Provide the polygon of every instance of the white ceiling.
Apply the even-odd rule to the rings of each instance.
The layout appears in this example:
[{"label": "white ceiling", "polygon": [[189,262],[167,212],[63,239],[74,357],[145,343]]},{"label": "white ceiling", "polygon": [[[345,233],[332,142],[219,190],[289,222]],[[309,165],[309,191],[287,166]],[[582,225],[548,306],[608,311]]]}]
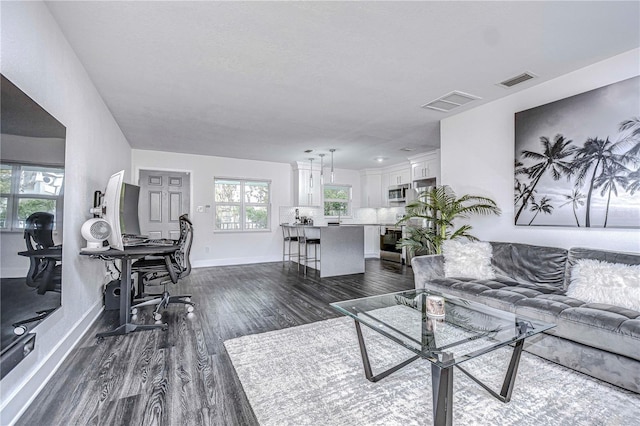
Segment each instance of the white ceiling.
[{"label": "white ceiling", "polygon": [[[640,2],[595,2],[243,2],[52,2],[47,4],[133,148],[263,160],[289,163],[308,159],[305,149],[313,149],[313,156],[334,147],[336,167],[354,169],[381,166],[374,160],[380,156],[388,159],[382,165],[396,163],[439,146],[439,119],[515,92],[640,46]],[[483,98],[447,114],[419,107],[455,89]],[[528,70],[540,77],[507,90],[495,84]]]}]

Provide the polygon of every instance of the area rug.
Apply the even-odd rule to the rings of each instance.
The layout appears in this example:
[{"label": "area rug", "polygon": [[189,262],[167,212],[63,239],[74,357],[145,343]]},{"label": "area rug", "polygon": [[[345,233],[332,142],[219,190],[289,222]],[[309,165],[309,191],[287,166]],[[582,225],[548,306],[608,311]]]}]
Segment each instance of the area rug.
[{"label": "area rug", "polygon": [[[229,340],[224,343],[260,425],[386,425],[432,425],[432,403],[430,363],[421,359],[374,384],[365,379],[353,321],[345,317]],[[626,425],[640,425],[640,396],[573,371],[525,352],[522,356],[511,402],[505,404],[495,399],[458,370],[454,372],[454,425]],[[363,326],[368,351],[375,374],[409,357],[412,353]],[[467,370],[499,390],[512,351],[505,348],[464,363]]]}]

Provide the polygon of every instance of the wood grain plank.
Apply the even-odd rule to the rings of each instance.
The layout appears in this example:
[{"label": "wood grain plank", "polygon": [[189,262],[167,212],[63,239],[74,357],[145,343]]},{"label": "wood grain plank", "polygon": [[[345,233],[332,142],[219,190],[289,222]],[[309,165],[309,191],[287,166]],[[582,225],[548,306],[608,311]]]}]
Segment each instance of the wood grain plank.
[{"label": "wood grain plank", "polygon": [[[170,325],[167,331],[155,330],[96,340],[94,333],[114,328],[118,321],[117,311],[104,312],[87,333],[17,423],[21,425],[49,424],[116,425],[258,425],[255,416],[223,344],[227,339],[309,323],[339,316],[328,304],[336,301],[414,288],[411,268],[386,261],[367,260],[365,274],[320,279],[311,273],[305,277],[294,268],[282,267],[282,262],[194,269],[191,275],[169,289],[172,294],[192,294],[197,310],[189,316],[183,306],[173,305],[163,312],[163,321]],[[153,323],[151,316],[152,306],[141,310],[136,323]]]}]

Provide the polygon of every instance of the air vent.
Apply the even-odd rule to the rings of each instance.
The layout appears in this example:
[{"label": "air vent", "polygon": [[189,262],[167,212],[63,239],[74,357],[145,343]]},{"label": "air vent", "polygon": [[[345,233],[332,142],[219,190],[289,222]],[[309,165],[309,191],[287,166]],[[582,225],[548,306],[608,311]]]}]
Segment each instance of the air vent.
[{"label": "air vent", "polygon": [[516,85],[537,77],[534,73],[526,72],[519,75],[501,82],[498,84],[506,88],[510,88]]},{"label": "air vent", "polygon": [[453,91],[430,102],[421,106],[421,108],[425,108],[432,109],[443,112],[448,112],[456,108],[478,99],[482,99],[476,96],[465,93],[458,91]]}]

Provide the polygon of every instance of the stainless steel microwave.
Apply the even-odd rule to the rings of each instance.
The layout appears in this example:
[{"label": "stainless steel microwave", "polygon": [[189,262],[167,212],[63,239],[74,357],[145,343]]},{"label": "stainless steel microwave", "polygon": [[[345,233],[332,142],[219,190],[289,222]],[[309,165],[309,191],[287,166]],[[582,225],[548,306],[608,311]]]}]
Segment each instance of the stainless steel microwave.
[{"label": "stainless steel microwave", "polygon": [[403,184],[405,185],[390,186],[388,190],[388,198],[389,202],[399,203],[403,203],[408,201],[407,199],[407,195],[410,194],[410,184]]}]

